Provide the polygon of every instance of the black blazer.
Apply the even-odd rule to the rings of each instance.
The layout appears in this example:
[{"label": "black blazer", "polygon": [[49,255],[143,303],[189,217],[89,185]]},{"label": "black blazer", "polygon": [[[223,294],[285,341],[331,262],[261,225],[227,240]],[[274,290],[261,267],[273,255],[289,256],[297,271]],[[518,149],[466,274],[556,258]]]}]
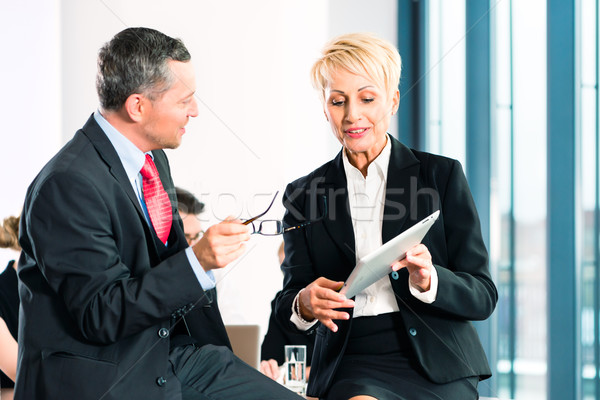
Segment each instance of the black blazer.
[{"label": "black blazer", "polygon": [[[415,359],[427,377],[438,384],[470,376],[478,376],[482,379],[492,376],[489,366],[475,329],[469,321],[486,319],[492,314],[497,301],[497,291],[489,273],[487,252],[482,239],[478,215],[460,163],[455,160],[409,149],[393,138],[387,180],[382,239],[385,243],[426,216],[439,209],[442,213],[423,241],[430,251],[439,279],[437,298],[432,304],[425,304],[410,294],[406,269],[389,275]],[[284,195],[285,216],[284,226],[293,226],[309,220],[318,220],[324,213],[324,207],[329,208],[325,220],[285,233],[284,287],[277,303],[278,318],[291,329],[297,329],[290,321],[292,302],[298,291],[321,276],[338,281],[345,281],[355,265],[355,243],[348,201],[346,179],[341,151],[337,157],[306,176],[289,184]],[[336,320],[339,329],[336,334],[318,323],[308,334],[317,334],[308,389],[308,395],[319,397],[327,393],[344,351],[352,322]]]},{"label": "black blazer", "polygon": [[21,308],[19,332],[19,358],[15,399],[163,399],[165,388],[159,384],[167,369],[170,344],[181,324],[173,328],[172,323],[185,313],[190,336],[178,336],[184,341],[230,345],[217,306],[201,288],[184,252],[187,247],[180,218],[177,213],[175,193],[167,159],[163,151],[154,151],[154,159],[164,187],[171,198],[174,222],[168,239],[168,248],[163,245],[150,228],[115,149],[92,116],[86,124],[42,170],[28,189],[22,216],[20,242],[23,250],[19,265]]}]

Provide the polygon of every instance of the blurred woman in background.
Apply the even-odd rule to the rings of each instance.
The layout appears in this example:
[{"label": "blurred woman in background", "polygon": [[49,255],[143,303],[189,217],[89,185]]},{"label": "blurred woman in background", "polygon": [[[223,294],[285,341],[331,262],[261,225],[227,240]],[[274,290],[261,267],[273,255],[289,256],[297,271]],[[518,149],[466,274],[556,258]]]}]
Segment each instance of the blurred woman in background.
[{"label": "blurred woman in background", "polygon": [[[2,390],[2,400],[12,399],[13,395],[14,382],[16,378],[17,360],[17,341],[19,304],[17,271],[17,261],[11,260],[6,267],[0,276],[0,383]],[[0,229],[0,248],[5,248],[14,250],[18,252],[21,250],[18,241],[18,236],[20,217],[16,217],[12,216],[5,219]]]}]

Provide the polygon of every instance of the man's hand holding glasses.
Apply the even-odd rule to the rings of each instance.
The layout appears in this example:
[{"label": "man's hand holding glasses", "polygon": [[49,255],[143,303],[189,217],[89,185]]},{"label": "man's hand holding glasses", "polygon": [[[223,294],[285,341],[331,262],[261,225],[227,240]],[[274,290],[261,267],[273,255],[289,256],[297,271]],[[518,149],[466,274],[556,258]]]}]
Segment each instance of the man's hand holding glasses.
[{"label": "man's hand holding glasses", "polygon": [[318,219],[311,221],[307,221],[298,225],[285,228],[281,220],[265,220],[259,221],[258,219],[266,214],[272,206],[278,194],[278,190],[266,210],[256,216],[245,221],[237,219],[228,219],[207,229],[203,236],[193,247],[194,253],[205,271],[224,267],[242,255],[246,251],[246,246],[245,242],[249,240],[251,234],[260,234],[266,236],[271,236],[280,235],[286,232],[307,226],[312,223],[321,221],[327,213],[327,204],[325,198],[323,198],[323,215]]},{"label": "man's hand holding glasses", "polygon": [[193,247],[194,254],[205,271],[224,267],[242,255],[246,249],[246,243],[250,238],[251,230],[238,219],[227,219],[208,228],[202,237]]},{"label": "man's hand holding glasses", "polygon": [[270,209],[278,193],[277,191],[268,208],[262,213],[250,219],[243,222],[244,225],[251,225],[252,229],[251,234],[260,234],[266,236],[274,236],[283,234],[287,232],[307,226],[313,223],[318,222],[324,219],[327,213],[327,205],[326,198],[323,196],[323,215],[319,218],[315,220],[305,222],[296,226],[284,227],[282,220],[266,220],[258,221],[258,219],[266,214]]},{"label": "man's hand holding glasses", "polygon": [[253,222],[268,212],[273,204],[278,192],[276,192],[267,209],[262,213],[257,216],[246,221],[230,218],[208,228],[201,238],[193,247],[194,254],[205,271],[216,269],[223,268],[241,256],[246,250],[246,242],[250,239],[250,235],[255,232]]}]

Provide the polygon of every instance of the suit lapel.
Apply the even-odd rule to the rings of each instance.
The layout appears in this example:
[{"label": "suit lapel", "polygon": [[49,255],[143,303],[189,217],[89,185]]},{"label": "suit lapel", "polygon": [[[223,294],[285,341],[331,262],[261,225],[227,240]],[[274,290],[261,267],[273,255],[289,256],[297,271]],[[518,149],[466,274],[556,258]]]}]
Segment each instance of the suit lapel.
[{"label": "suit lapel", "polygon": [[87,136],[108,168],[112,176],[117,180],[121,187],[136,209],[139,217],[143,220],[143,226],[149,249],[151,249],[152,259],[159,260],[159,254],[157,246],[154,240],[155,234],[149,227],[139,201],[135,193],[124,169],[121,161],[117,153],[109,139],[97,123],[92,115],[88,120],[82,129],[83,133]]},{"label": "suit lapel", "polygon": [[108,165],[110,173],[119,183],[138,211],[141,217],[144,218],[144,214],[139,203],[139,201],[133,189],[117,153],[109,139],[96,122],[92,115],[82,129],[84,133],[92,143],[105,163]]},{"label": "suit lapel", "polygon": [[[417,207],[416,199],[417,185],[417,179],[420,169],[420,163],[411,150],[396,139],[392,138],[392,145],[386,185],[386,193],[384,209],[384,218],[382,226],[382,239],[384,244],[400,233],[410,214],[414,212],[413,208]],[[325,227],[339,248],[353,265],[356,261],[354,232],[350,212],[346,176],[343,164],[341,151],[332,162],[332,166],[325,173],[323,186],[328,208],[328,215],[325,221]]]},{"label": "suit lapel", "polygon": [[351,219],[346,178],[345,171],[343,166],[342,153],[340,152],[332,163],[332,167],[326,171],[323,184],[325,198],[328,212],[324,222],[325,228],[329,233],[336,244],[349,260],[353,266],[356,262],[355,249],[355,241],[354,232]]},{"label": "suit lapel", "polygon": [[420,163],[409,148],[405,146],[397,140],[392,138],[392,145],[386,187],[386,195],[384,209],[384,218],[382,228],[382,240],[384,244],[402,231],[408,216],[414,212],[413,208],[416,208],[417,180],[420,168]]}]

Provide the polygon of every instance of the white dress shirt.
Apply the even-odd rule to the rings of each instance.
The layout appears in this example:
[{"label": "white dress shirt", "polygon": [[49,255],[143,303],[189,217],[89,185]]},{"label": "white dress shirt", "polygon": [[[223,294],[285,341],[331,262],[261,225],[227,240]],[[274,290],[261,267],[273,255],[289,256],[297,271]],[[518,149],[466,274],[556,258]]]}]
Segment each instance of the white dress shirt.
[{"label": "white dress shirt", "polygon": [[[391,152],[391,140],[387,138],[386,145],[378,157],[369,164],[366,177],[355,167],[349,161],[345,150],[343,150],[343,164],[346,176],[350,211],[355,239],[355,251],[356,261],[378,248],[382,245],[382,228],[388,168]],[[353,317],[372,316],[399,311],[398,305],[388,276],[386,276],[356,295]],[[437,293],[437,271],[432,267],[430,291],[422,292],[408,283],[411,294],[425,303],[434,303]],[[299,329],[306,330],[315,324],[316,320],[307,323],[300,318],[295,309],[295,305],[298,300],[298,295],[292,305],[292,315],[290,319]]]}]

